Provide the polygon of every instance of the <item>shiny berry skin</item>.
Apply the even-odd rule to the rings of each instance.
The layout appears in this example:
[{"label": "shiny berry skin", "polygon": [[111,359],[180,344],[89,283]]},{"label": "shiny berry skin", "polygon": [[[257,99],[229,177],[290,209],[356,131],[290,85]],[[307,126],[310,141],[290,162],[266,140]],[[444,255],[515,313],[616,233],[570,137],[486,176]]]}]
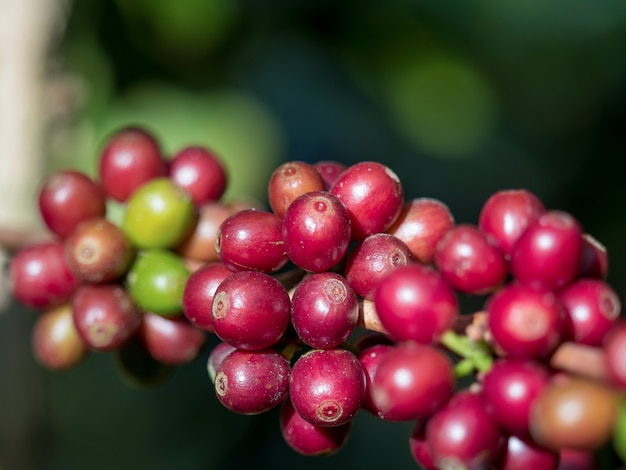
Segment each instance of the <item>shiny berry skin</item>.
[{"label": "shiny berry skin", "polygon": [[266,273],[272,273],[278,270],[288,262],[285,245],[283,241],[281,220],[275,213],[254,209],[250,209],[236,212],[224,220],[217,232],[215,243],[216,251],[220,261],[234,271],[247,270],[254,270]]},{"label": "shiny berry skin", "polygon": [[516,242],[529,225],[545,212],[543,204],[533,193],[524,189],[500,190],[490,196],[481,209],[478,224],[479,229],[508,257],[511,253]]},{"label": "shiny berry skin", "polygon": [[99,177],[102,186],[108,196],[119,202],[125,202],[136,189],[152,179],[165,176],[166,172],[166,165],[161,154],[160,146],[151,133],[145,130],[134,127],[128,127],[119,130],[109,137],[100,156],[99,167]]},{"label": "shiny berry skin", "polygon": [[292,295],[291,310],[291,319],[293,327],[304,343],[314,348],[325,349],[334,348],[347,340],[357,324],[359,314],[357,296],[346,280],[341,275],[331,272],[309,274],[296,287]]},{"label": "shiny berry skin", "polygon": [[366,377],[366,390],[364,400],[362,406],[365,410],[378,417],[380,411],[374,401],[372,383],[379,365],[384,355],[384,353],[393,348],[394,346],[390,344],[381,343],[379,344],[374,344],[360,351],[357,356],[364,370]]},{"label": "shiny berry skin", "polygon": [[157,178],[144,184],[128,199],[122,222],[122,229],[133,245],[139,248],[172,248],[178,245],[193,229],[195,222],[195,208],[188,193],[174,184],[172,180],[165,178]]},{"label": "shiny berry skin", "polygon": [[580,225],[570,214],[560,211],[550,211],[543,214],[528,226],[515,245],[511,254],[510,267],[512,275],[521,283],[549,289],[560,289],[570,282],[578,275],[582,250],[582,233]]},{"label": "shiny berry skin", "polygon": [[183,293],[182,304],[183,313],[192,324],[198,328],[210,332],[214,332],[211,315],[212,303],[216,290],[220,283],[230,275],[232,271],[222,264],[217,262],[207,264],[201,267],[190,275],[185,285]]},{"label": "shiny berry skin", "polygon": [[103,218],[93,218],[82,223],[64,240],[67,263],[75,274],[82,282],[97,283],[105,283],[113,281],[119,278],[128,271],[133,260],[135,252],[129,240],[118,226]]},{"label": "shiny berry skin", "polygon": [[88,351],[87,346],[82,339],[75,326],[72,315],[72,310],[70,304],[64,304],[42,312],[37,318],[33,327],[31,335],[31,345],[34,356],[38,363],[51,370],[67,370],[80,363]]},{"label": "shiny berry skin", "polygon": [[458,303],[454,292],[447,282],[433,269],[424,265],[413,263],[395,270],[379,283],[374,296],[374,304],[382,325],[395,340],[412,340],[421,343],[432,343],[438,340],[443,333],[450,328],[458,313]]},{"label": "shiny berry skin", "polygon": [[447,205],[438,200],[430,198],[416,198],[404,203],[402,210],[398,218],[387,231],[404,242],[410,249],[414,260],[426,264],[433,263],[436,247],[441,239],[454,225],[454,219]]},{"label": "shiny berry skin", "polygon": [[252,351],[235,350],[224,358],[216,371],[214,386],[218,400],[228,409],[236,413],[252,415],[267,411],[275,407],[287,396],[289,384],[290,366],[288,361],[280,354],[272,350]]},{"label": "shiny berry skin", "polygon": [[40,189],[38,203],[41,216],[47,227],[59,237],[64,238],[70,234],[81,222],[94,217],[104,217],[106,210],[105,194],[101,187],[88,176],[80,172],[72,170],[64,170],[55,173],[48,177]]},{"label": "shiny berry skin", "polygon": [[505,470],[525,470],[529,469],[538,470],[555,470],[559,467],[560,457],[559,452],[553,451],[540,447],[529,439],[522,439],[514,435],[512,435],[507,438],[504,454],[498,461],[498,468]]},{"label": "shiny berry skin", "polygon": [[467,224],[463,224],[452,227],[440,241],[436,249],[434,261],[443,278],[455,289],[464,293],[480,295],[492,291],[506,280],[508,273],[508,265],[500,249],[488,241],[487,237],[474,226]]},{"label": "shiny berry skin", "polygon": [[290,320],[290,301],[288,293],[282,284],[268,274],[255,271],[240,271],[232,274],[221,282],[215,292],[212,305],[212,322],[215,333],[225,342],[239,349],[252,350],[260,350],[271,346],[277,342],[286,330]]},{"label": "shiny berry skin", "polygon": [[292,368],[289,391],[293,406],[301,417],[312,424],[318,426],[338,426],[349,422],[358,412],[363,401],[365,390],[365,376],[362,366],[354,354],[344,349],[333,349],[323,350],[313,349],[297,359]]},{"label": "shiny berry skin", "polygon": [[159,362],[170,365],[179,365],[186,364],[194,360],[200,353],[206,341],[206,334],[192,325],[182,316],[169,318],[147,312],[143,316],[138,335],[141,342],[150,356]]},{"label": "shiny berry skin", "polygon": [[281,434],[284,440],[290,448],[301,455],[310,456],[329,456],[334,454],[344,447],[349,437],[352,426],[352,421],[349,421],[342,425],[330,427],[322,426],[316,426],[308,422],[297,413],[292,405],[291,400],[287,399],[282,402],[280,413],[280,428]]},{"label": "shiny berry skin", "polygon": [[182,301],[185,284],[190,274],[182,259],[168,250],[153,249],[141,251],[136,257],[126,277],[128,291],[136,305],[142,310],[166,316],[174,316],[182,314]]},{"label": "shiny berry skin", "polygon": [[488,410],[495,421],[507,432],[520,436],[529,436],[529,420],[531,406],[536,398],[548,384],[550,375],[548,369],[538,362],[524,360],[500,359],[494,363],[492,367],[485,375],[482,382]]},{"label": "shiny berry skin", "polygon": [[138,331],[142,320],[142,315],[136,308],[128,293],[119,285],[112,284],[104,285],[95,285],[83,284],[77,291],[72,299],[72,306],[74,322],[79,333],[90,349],[100,351],[111,351],[119,348]]},{"label": "shiny berry skin", "polygon": [[351,238],[358,241],[372,234],[386,231],[396,220],[400,214],[404,203],[404,194],[402,185],[398,177],[389,167],[377,162],[360,162],[351,166],[340,175],[329,191],[344,203],[348,211],[352,225]]},{"label": "shiny berry skin", "polygon": [[207,372],[212,383],[215,384],[215,379],[217,370],[224,359],[232,352],[238,349],[228,344],[229,343],[220,342],[210,351],[207,361]]},{"label": "shiny berry skin", "polygon": [[561,341],[565,322],[565,314],[562,307],[555,294],[545,289],[536,289],[529,286],[514,284],[510,284],[493,295],[486,303],[489,330],[495,342],[508,357],[524,359],[542,359],[551,354]]},{"label": "shiny berry skin", "polygon": [[605,282],[599,279],[580,279],[571,283],[558,293],[558,297],[566,313],[568,327],[566,329],[567,339],[583,344],[601,347],[606,335],[614,326],[621,312],[621,303],[615,291]]},{"label": "shiny berry skin", "polygon": [[285,213],[282,224],[282,234],[287,254],[292,262],[303,269],[312,272],[321,272],[329,270],[342,260],[348,250],[350,239],[350,219],[346,209],[342,202],[327,191],[316,191],[300,196],[294,200]]},{"label": "shiny berry skin", "polygon": [[486,411],[483,397],[479,394],[464,390],[457,393],[443,408],[438,411],[429,419],[426,429],[426,440],[437,468],[462,468],[478,470],[488,468],[497,456],[503,436],[499,428]]},{"label": "shiny berry skin", "polygon": [[219,200],[226,190],[228,178],[223,164],[216,154],[203,146],[188,146],[177,152],[169,163],[168,175],[175,184],[188,192],[194,204],[198,207],[206,203]]},{"label": "shiny berry skin", "polygon": [[385,352],[379,362],[371,384],[372,390],[373,404],[378,411],[378,416],[384,420],[396,422],[427,418],[445,403],[452,394],[455,382],[455,378],[451,360],[442,352],[431,346],[410,342],[406,342],[389,349]]},{"label": "shiny berry skin", "polygon": [[536,443],[544,447],[557,451],[563,448],[572,448],[592,451],[598,449],[607,443],[611,436],[620,398],[619,393],[607,385],[587,379],[581,378],[569,377],[564,380],[552,381],[535,400],[531,409],[530,422],[530,430],[531,436]]},{"label": "shiny berry skin", "polygon": [[357,294],[366,299],[373,300],[375,290],[379,282],[400,266],[406,266],[412,259],[411,252],[404,242],[387,233],[377,233],[367,237],[357,245],[348,257],[344,271],[346,278]]},{"label": "shiny berry skin", "polygon": [[25,248],[16,253],[10,263],[9,275],[11,292],[14,298],[24,305],[36,309],[45,309],[55,307],[67,302],[78,286],[79,280],[70,268],[66,260],[63,242],[46,242]]},{"label": "shiny berry skin", "polygon": [[290,204],[298,197],[309,192],[326,190],[322,177],[316,169],[309,163],[298,161],[289,161],[278,166],[271,175],[268,185],[268,199],[271,209],[277,216],[282,218]]},{"label": "shiny berry skin", "polygon": [[329,190],[342,173],[349,167],[341,162],[333,161],[323,160],[313,163],[313,167],[317,170],[322,177],[325,186],[324,190]]}]

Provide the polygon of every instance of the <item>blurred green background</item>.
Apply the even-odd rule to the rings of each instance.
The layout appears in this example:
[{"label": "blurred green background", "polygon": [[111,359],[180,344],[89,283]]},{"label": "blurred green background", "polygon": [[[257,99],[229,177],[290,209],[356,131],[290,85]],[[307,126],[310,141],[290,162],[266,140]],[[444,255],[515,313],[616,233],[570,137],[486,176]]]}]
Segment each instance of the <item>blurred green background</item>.
[{"label": "blurred green background", "polygon": [[[457,222],[475,223],[483,203],[497,189],[526,188],[537,194],[548,208],[569,211],[609,250],[610,262],[609,280],[622,298],[626,285],[626,184],[626,1],[477,0],[466,2],[391,0],[386,2],[310,0],[79,0],[72,3],[64,35],[52,54],[52,74],[61,85],[57,99],[58,119],[52,133],[47,171],[72,166],[93,174],[102,139],[120,125],[138,123],[154,131],[169,154],[192,142],[215,148],[225,161],[231,180],[225,199],[245,196],[264,201],[267,181],[274,168],[284,160],[337,160],[349,164],[367,160],[383,161],[401,177],[407,198],[426,196],[440,199],[449,206]],[[1,469],[108,469],[371,468],[415,468],[407,446],[411,425],[384,423],[362,413],[357,416],[348,446],[335,456],[315,459],[298,456],[281,441],[277,411],[254,417],[233,415],[217,402],[204,368],[209,349],[194,363],[176,371],[169,382],[154,390],[135,389],[121,379],[111,355],[93,354],[74,371],[49,373],[33,363],[28,341],[35,314],[13,304],[0,319],[0,462]]]}]

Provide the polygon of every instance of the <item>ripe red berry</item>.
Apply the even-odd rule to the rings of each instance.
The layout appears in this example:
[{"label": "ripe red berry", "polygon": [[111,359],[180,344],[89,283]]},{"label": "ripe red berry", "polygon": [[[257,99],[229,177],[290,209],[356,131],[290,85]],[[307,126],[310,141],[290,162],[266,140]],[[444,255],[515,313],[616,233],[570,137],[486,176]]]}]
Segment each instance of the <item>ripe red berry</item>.
[{"label": "ripe red berry", "polygon": [[169,175],[174,183],[188,192],[194,204],[198,207],[208,202],[217,201],[221,198],[227,188],[227,175],[223,163],[215,153],[202,146],[188,146],[177,152],[169,163]]},{"label": "ripe red berry", "polygon": [[100,155],[99,168],[100,181],[104,190],[108,196],[120,202],[125,202],[133,192],[149,180],[166,175],[166,165],[162,157],[159,144],[150,132],[136,127],[128,127],[115,132],[107,141],[105,146]]},{"label": "ripe red berry", "polygon": [[480,295],[492,291],[505,281],[508,271],[508,265],[500,249],[488,241],[487,237],[474,226],[467,224],[463,224],[452,227],[440,241],[435,252],[435,263],[442,276],[453,288],[464,293]]},{"label": "ripe red berry", "polygon": [[550,355],[562,340],[565,316],[563,308],[555,294],[548,290],[517,284],[511,284],[496,293],[487,301],[486,308],[488,312],[488,324],[489,330],[496,344],[510,357],[524,359],[542,359]]},{"label": "ripe red berry", "polygon": [[39,194],[39,209],[43,220],[51,231],[62,238],[68,236],[81,222],[94,217],[104,217],[106,212],[105,194],[101,187],[85,174],[72,170],[64,170],[53,174],[45,180]]},{"label": "ripe red berry", "polygon": [[404,203],[403,208],[397,220],[387,231],[401,240],[408,246],[412,253],[414,260],[427,264],[432,264],[437,245],[441,239],[454,224],[454,219],[448,207],[441,201],[430,198],[416,198]]},{"label": "ripe red berry", "polygon": [[322,177],[319,173],[311,164],[299,161],[289,161],[278,166],[271,175],[268,185],[268,201],[273,212],[278,216],[282,218],[290,204],[298,197],[309,192],[326,190]]},{"label": "ripe red berry", "polygon": [[232,270],[255,270],[267,273],[275,272],[285,265],[288,260],[285,244],[283,240],[281,219],[275,213],[254,209],[250,209],[237,212],[225,219],[218,230],[215,241],[216,251],[220,261]]},{"label": "ripe red berry", "polygon": [[511,253],[516,242],[529,225],[546,211],[541,201],[530,191],[522,189],[502,190],[495,193],[486,201],[482,208],[479,216],[478,227],[508,257]]},{"label": "ripe red berry", "polygon": [[301,417],[312,424],[318,426],[338,426],[349,422],[359,410],[363,401],[365,390],[365,376],[362,366],[354,354],[344,349],[337,349],[319,350],[315,349],[306,353],[297,360],[293,366],[290,379],[290,395],[293,406]]},{"label": "ripe red berry", "polygon": [[390,274],[380,282],[375,292],[374,299],[375,307],[381,322],[386,331],[396,340],[412,340],[421,343],[432,343],[438,340],[441,335],[452,326],[453,321],[457,317],[459,307],[454,291],[438,272],[427,266],[413,263],[397,269]]},{"label": "ripe red berry", "polygon": [[294,200],[285,213],[282,225],[282,232],[286,251],[289,258],[292,262],[303,269],[313,272],[321,272],[329,270],[342,260],[348,250],[350,239],[350,220],[346,209],[342,202],[327,191],[315,191],[301,196]]},{"label": "ripe red berry", "polygon": [[582,233],[580,225],[571,215],[560,211],[550,211],[543,214],[528,226],[515,245],[511,254],[510,268],[513,275],[519,282],[549,289],[560,289],[570,282],[578,275],[582,250]]},{"label": "ripe red berry", "polygon": [[447,401],[452,394],[455,382],[455,378],[451,360],[442,352],[429,345],[423,345],[411,342],[406,342],[387,350],[383,355],[379,363],[372,381],[373,402],[380,418],[390,421],[405,421],[427,418]]},{"label": "ripe red berry", "polygon": [[12,295],[21,303],[26,306],[38,309],[45,309],[58,306],[68,301],[78,286],[79,280],[69,267],[66,259],[64,246],[62,242],[49,242],[31,246],[23,249],[14,256],[10,264],[10,283]]},{"label": "ripe red berry", "polygon": [[387,233],[378,233],[369,236],[357,245],[349,256],[344,270],[346,278],[357,294],[366,299],[373,300],[375,290],[382,279],[401,266],[406,266],[412,259],[411,252],[404,242]]},{"label": "ripe red berry", "polygon": [[402,185],[398,177],[389,167],[377,162],[361,162],[351,166],[340,175],[329,191],[344,203],[348,211],[352,228],[351,237],[355,240],[362,240],[369,235],[387,230],[397,219],[402,209],[404,201],[404,194]]}]

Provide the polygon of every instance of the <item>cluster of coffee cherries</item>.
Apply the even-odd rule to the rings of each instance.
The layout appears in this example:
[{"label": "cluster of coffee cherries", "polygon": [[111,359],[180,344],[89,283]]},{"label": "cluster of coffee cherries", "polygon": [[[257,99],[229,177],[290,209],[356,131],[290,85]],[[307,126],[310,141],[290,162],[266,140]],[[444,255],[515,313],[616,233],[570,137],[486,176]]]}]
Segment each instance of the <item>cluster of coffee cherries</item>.
[{"label": "cluster of coffee cherries", "polygon": [[[267,186],[268,209],[245,202],[223,202],[228,176],[218,155],[203,146],[189,146],[166,158],[155,136],[140,127],[127,127],[109,136],[101,153],[96,179],[74,170],[57,171],[45,180],[39,192],[39,210],[51,238],[21,249],[11,260],[10,275],[13,297],[39,312],[32,334],[33,355],[41,364],[56,371],[76,366],[90,351],[115,352],[123,371],[143,383],[158,382],[173,368],[197,359],[211,333],[220,340],[208,355],[207,371],[219,401],[232,412],[254,415],[280,406],[280,429],[287,445],[303,455],[330,455],[345,446],[355,416],[362,410],[388,422],[415,422],[413,434],[407,437],[414,460],[426,469],[555,469],[567,463],[590,469],[599,450],[612,446],[621,456],[626,446],[626,406],[622,404],[626,381],[626,323],[621,322],[621,299],[607,283],[607,251],[567,212],[546,209],[536,196],[525,189],[497,191],[485,202],[476,225],[456,223],[447,205],[427,197],[406,200],[400,178],[385,164],[367,161],[348,166],[334,161],[288,161],[276,167]],[[482,298],[484,309],[474,313],[460,313],[460,296]]]}]

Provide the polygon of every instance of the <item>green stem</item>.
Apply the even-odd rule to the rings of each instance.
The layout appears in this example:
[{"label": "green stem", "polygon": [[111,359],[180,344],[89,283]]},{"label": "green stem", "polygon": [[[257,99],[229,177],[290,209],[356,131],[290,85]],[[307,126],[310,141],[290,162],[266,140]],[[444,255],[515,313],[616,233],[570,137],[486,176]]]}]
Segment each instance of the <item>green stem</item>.
[{"label": "green stem", "polygon": [[[467,336],[459,334],[449,329],[441,338],[440,343],[452,352],[463,359],[457,364],[458,370],[455,368],[457,375],[463,371],[467,375],[475,370],[482,372],[488,371],[491,367],[493,360],[490,348],[484,341],[472,341]],[[468,370],[468,364],[471,364],[471,370]]]}]

